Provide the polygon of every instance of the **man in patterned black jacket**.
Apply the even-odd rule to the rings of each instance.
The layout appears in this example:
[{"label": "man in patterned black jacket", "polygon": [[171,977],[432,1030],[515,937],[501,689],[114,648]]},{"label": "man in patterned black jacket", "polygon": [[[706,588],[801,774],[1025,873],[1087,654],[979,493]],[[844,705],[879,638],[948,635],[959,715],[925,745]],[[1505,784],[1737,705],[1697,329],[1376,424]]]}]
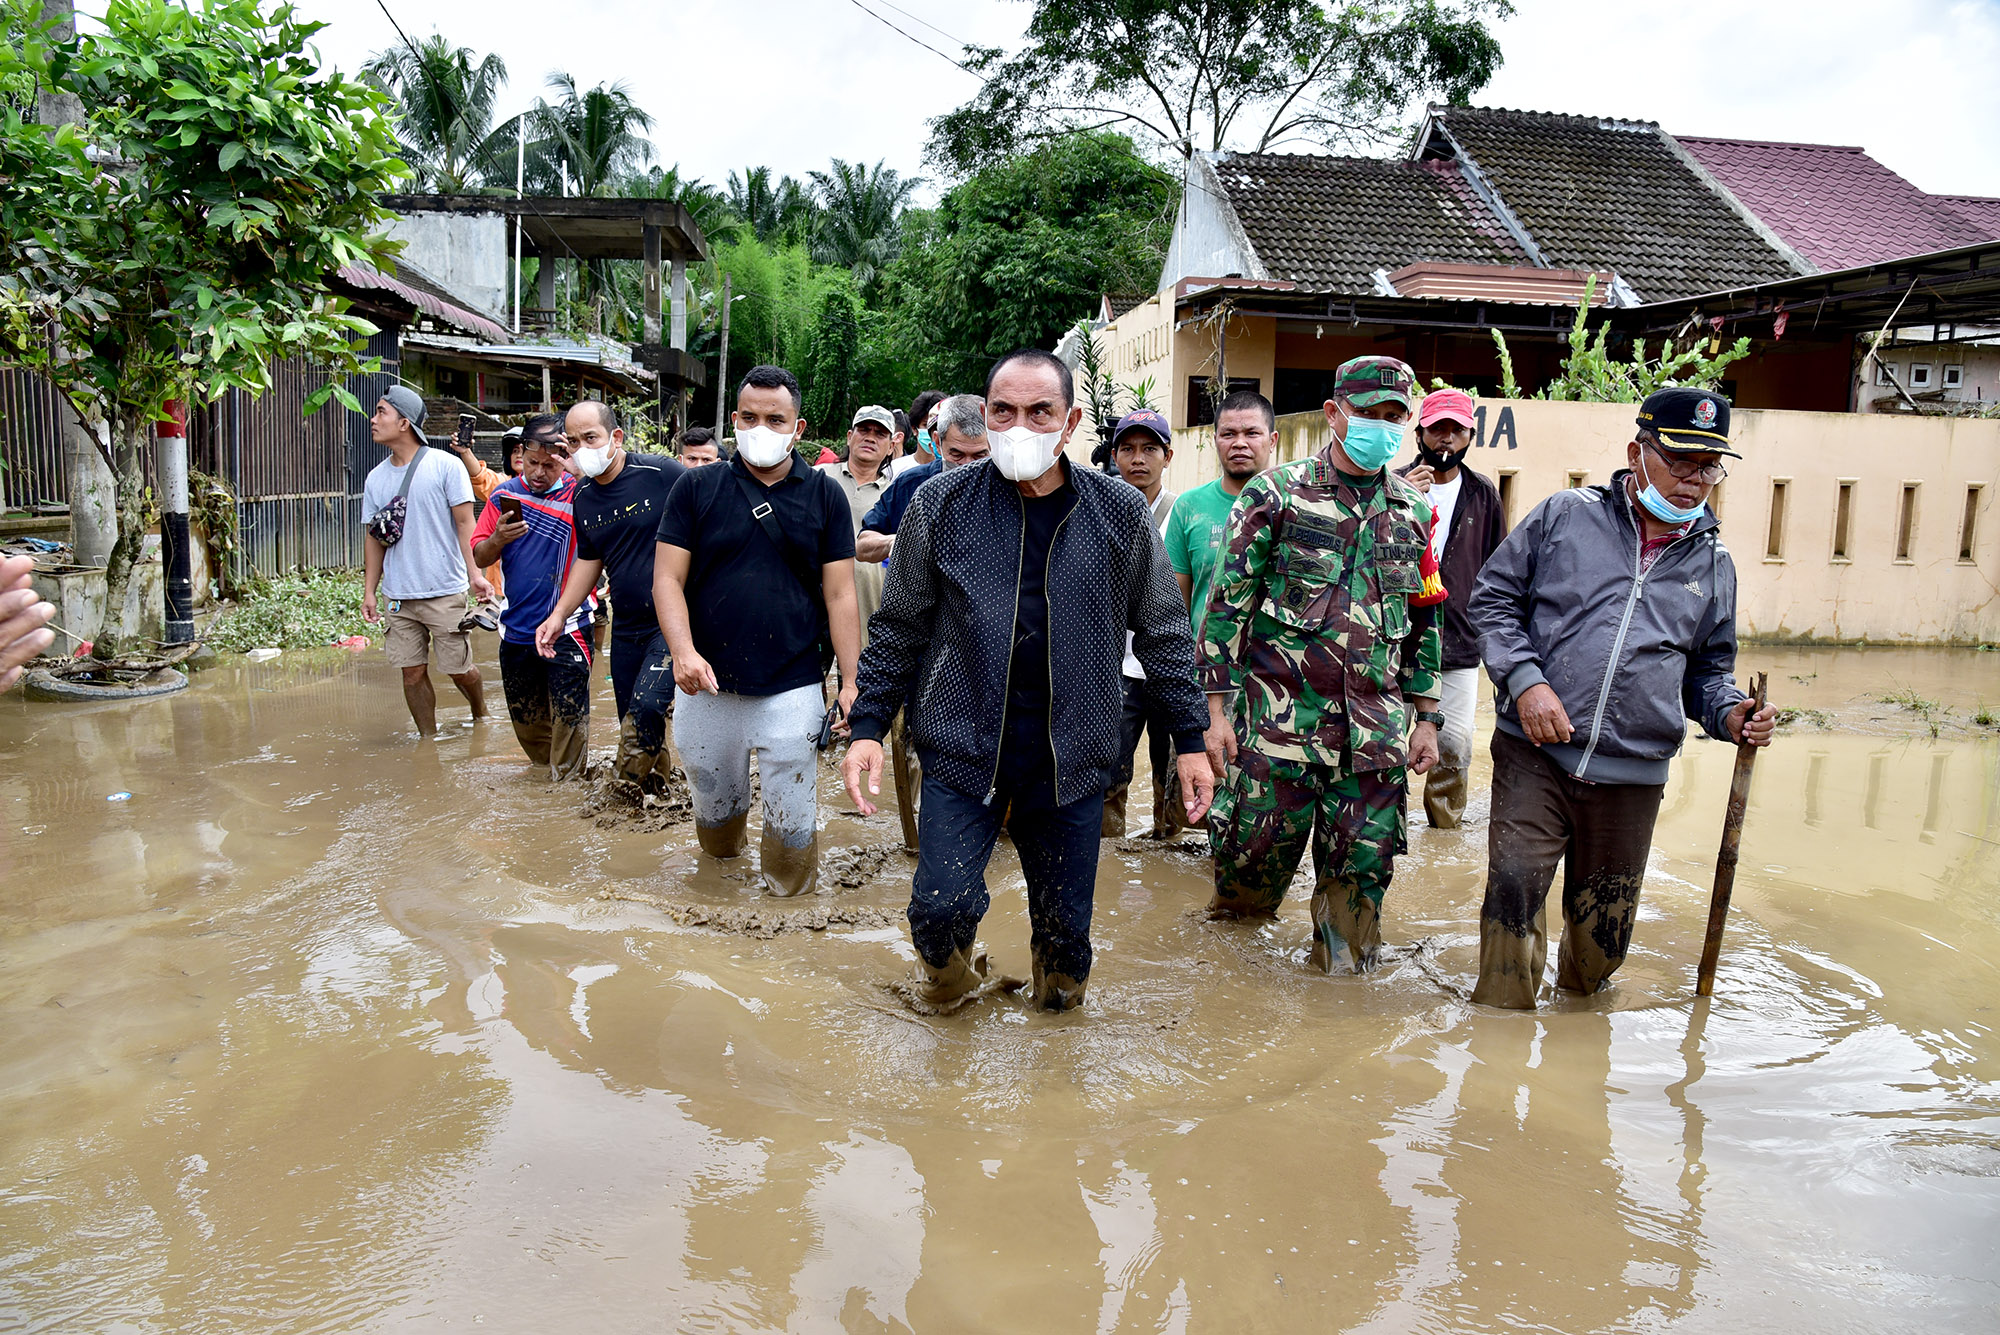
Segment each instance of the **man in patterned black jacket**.
[{"label": "man in patterned black jacket", "polygon": [[885,733],[899,705],[911,700],[909,729],[923,764],[919,859],[908,916],[920,961],[909,995],[924,1010],[951,1010],[989,982],[985,955],[973,949],[977,928],[989,904],[983,874],[1004,815],[1023,864],[1031,913],[1035,1003],[1063,1011],[1082,1001],[1091,961],[1089,934],[1104,793],[1120,759],[1121,671],[1128,629],[1156,705],[1172,720],[1188,822],[1205,815],[1214,785],[1201,740],[1207,717],[1185,608],[1143,496],[1117,479],[1069,463],[1060,453],[1081,421],[1068,368],[1047,352],[1025,349],[1002,358],[989,373],[985,407],[991,458],[942,474],[919,490],[898,531],[883,594],[859,668],[852,745],[843,766],[847,791],[864,815],[875,811],[861,788],[879,794]]}]

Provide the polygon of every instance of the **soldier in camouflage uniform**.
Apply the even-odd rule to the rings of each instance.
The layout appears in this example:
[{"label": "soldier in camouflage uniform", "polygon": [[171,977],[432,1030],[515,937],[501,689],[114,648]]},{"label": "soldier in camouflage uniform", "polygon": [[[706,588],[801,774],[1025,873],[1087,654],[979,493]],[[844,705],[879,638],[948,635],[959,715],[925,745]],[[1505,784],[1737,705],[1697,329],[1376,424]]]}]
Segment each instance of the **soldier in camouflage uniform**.
[{"label": "soldier in camouflage uniform", "polygon": [[1434,515],[1422,494],[1384,467],[1396,450],[1412,408],[1413,371],[1393,357],[1362,357],[1337,371],[1335,397],[1324,405],[1335,439],[1312,458],[1279,466],[1247,483],[1229,521],[1204,628],[1201,669],[1212,716],[1206,744],[1218,779],[1211,828],[1218,916],[1270,915],[1279,907],[1310,836],[1317,879],[1312,900],[1314,965],[1330,973],[1344,944],[1358,973],[1373,967],[1380,946],[1380,906],[1404,839],[1405,772],[1426,773],[1438,757],[1440,641],[1433,617],[1412,612],[1426,591],[1420,566]]}]

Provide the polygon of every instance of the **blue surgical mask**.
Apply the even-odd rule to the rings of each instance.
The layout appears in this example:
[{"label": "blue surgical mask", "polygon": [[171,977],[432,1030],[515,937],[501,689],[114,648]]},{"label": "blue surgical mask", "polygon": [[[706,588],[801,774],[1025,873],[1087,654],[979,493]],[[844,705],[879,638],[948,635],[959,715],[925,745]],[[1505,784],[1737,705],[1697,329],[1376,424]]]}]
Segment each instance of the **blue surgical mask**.
[{"label": "blue surgical mask", "polygon": [[1683,510],[1672,505],[1651,482],[1643,449],[1640,460],[1641,473],[1646,483],[1638,498],[1642,506],[1655,517],[1663,522],[1673,524],[1685,524],[1701,517],[1705,509],[1705,503],[1699,503],[1691,509]]},{"label": "blue surgical mask", "polygon": [[933,448],[932,436],[926,428],[919,428],[917,436],[920,446],[927,451]]},{"label": "blue surgical mask", "polygon": [[1372,472],[1385,466],[1401,450],[1407,430],[1403,424],[1356,416],[1349,413],[1341,445],[1350,460],[1359,468]]}]

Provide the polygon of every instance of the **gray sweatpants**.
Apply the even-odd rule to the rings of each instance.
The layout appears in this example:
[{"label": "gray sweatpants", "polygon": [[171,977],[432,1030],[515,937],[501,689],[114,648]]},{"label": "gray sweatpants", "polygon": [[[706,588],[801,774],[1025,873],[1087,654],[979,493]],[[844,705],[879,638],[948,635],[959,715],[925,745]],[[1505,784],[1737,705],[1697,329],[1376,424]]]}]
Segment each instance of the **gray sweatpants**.
[{"label": "gray sweatpants", "polygon": [[817,865],[816,798],[818,759],[816,741],[825,709],[820,686],[813,684],[767,697],[676,691],[672,736],[690,780],[698,841],[705,852],[724,858],[740,855],[747,846],[751,753],[756,752],[763,799],[763,828],[760,843],[760,875],[768,894],[792,896],[812,889]]}]

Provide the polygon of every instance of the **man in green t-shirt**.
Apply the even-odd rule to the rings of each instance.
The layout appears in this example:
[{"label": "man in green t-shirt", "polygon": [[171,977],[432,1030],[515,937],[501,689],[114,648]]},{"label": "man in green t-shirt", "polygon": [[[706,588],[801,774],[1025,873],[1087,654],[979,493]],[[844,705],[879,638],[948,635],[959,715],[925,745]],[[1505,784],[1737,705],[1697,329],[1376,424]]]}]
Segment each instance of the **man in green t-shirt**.
[{"label": "man in green t-shirt", "polygon": [[1271,402],[1253,390],[1237,390],[1228,395],[1220,406],[1214,431],[1222,472],[1220,478],[1182,494],[1176,502],[1162,531],[1169,562],[1189,607],[1195,643],[1201,645],[1204,616],[1218,556],[1232,508],[1247,482],[1269,467],[1275,443],[1275,414]]}]

